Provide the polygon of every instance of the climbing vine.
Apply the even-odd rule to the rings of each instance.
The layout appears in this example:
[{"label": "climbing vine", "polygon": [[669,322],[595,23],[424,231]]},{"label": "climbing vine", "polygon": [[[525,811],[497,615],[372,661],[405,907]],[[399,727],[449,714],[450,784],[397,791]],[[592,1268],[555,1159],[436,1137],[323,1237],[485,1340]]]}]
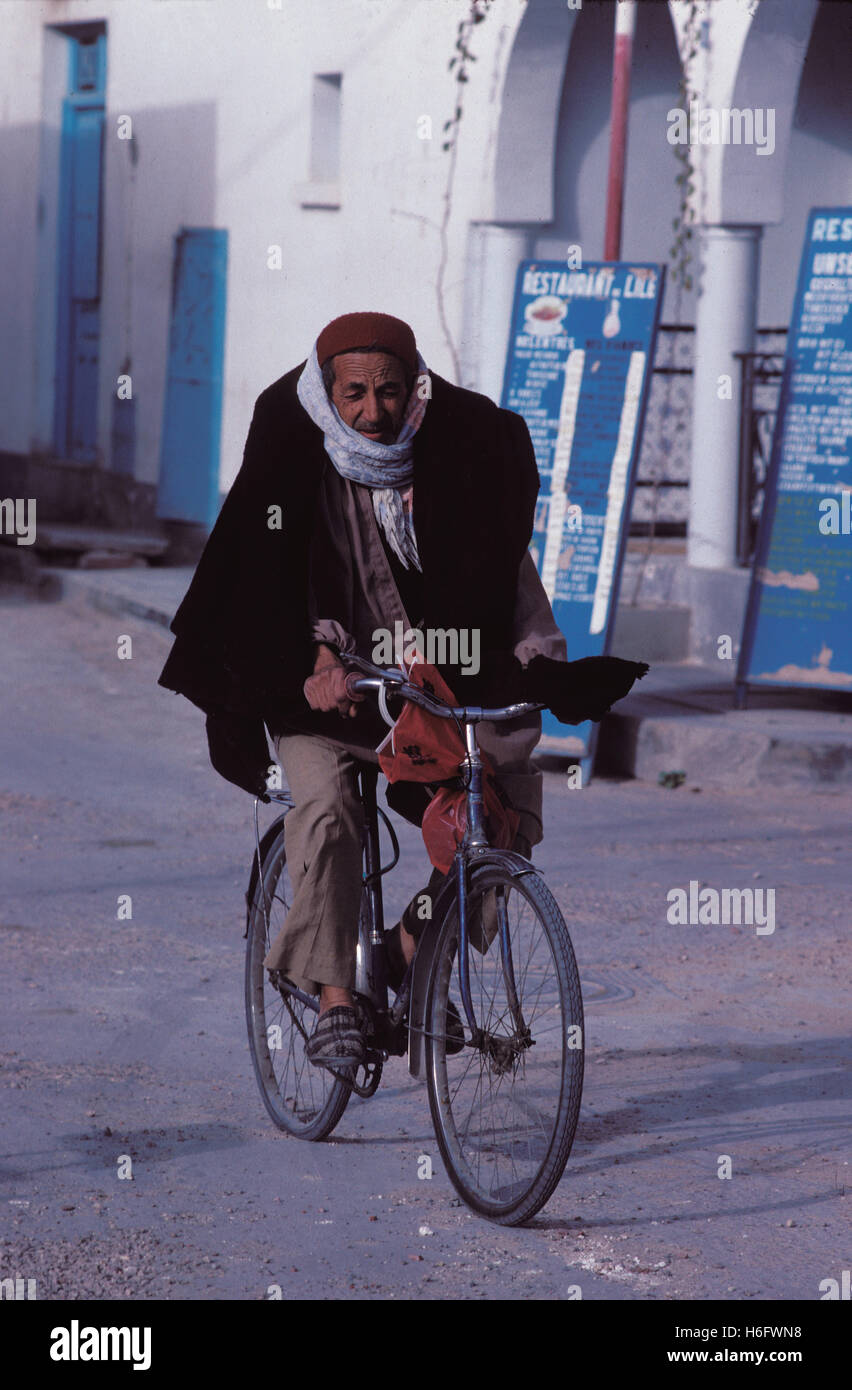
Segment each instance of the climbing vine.
[{"label": "climbing vine", "polygon": [[471,52],[469,42],[474,28],[485,20],[494,0],[471,0],[469,11],[466,17],[459,22],[455,44],[456,54],[449,60],[448,67],[449,71],[454,72],[457,89],[456,104],[453,116],[444,123],[443,128],[445,139],[442,145],[443,151],[454,151],[457,134],[463,111],[464,86],[469,80],[469,64],[476,62],[476,55]]},{"label": "climbing vine", "polygon": [[[675,183],[680,193],[680,205],[672,224],[675,234],[669,253],[672,282],[688,291],[694,286],[691,272],[694,213],[693,197],[696,185],[696,171],[693,161],[693,147],[689,139],[673,146],[675,157],[681,167],[675,178]],[[691,77],[694,60],[698,51],[701,26],[698,0],[691,0],[686,18],[678,95],[679,106],[689,115],[692,94]]]},{"label": "climbing vine", "polygon": [[[671,320],[678,325],[681,321],[683,294],[693,289],[692,261],[695,213],[694,200],[696,170],[692,156],[693,145],[688,141],[674,145],[675,156],[681,166],[674,182],[681,193],[677,216],[673,219],[674,239],[669,251],[670,281],[674,288]],[[648,564],[654,551],[659,511],[660,493],[664,475],[664,461],[676,454],[680,438],[687,430],[687,420],[682,412],[676,415],[672,401],[675,377],[670,372],[664,378],[659,410],[660,428],[658,457],[649,470],[648,481],[652,484],[646,542],[637,566],[630,604],[638,603]],[[693,65],[703,35],[698,0],[689,0],[681,58],[681,73],[678,91],[678,104],[690,117],[690,99],[694,96],[692,84]],[[672,334],[669,366],[675,363],[677,336]],[[706,44],[706,29],[703,40]]]},{"label": "climbing vine", "polygon": [[453,360],[456,382],[461,382],[461,365],[459,352],[448,323],[445,301],[445,278],[449,260],[449,248],[448,229],[452,211],[452,198],[458,153],[457,138],[463,111],[465,87],[469,80],[469,66],[477,60],[469,45],[474,28],[485,20],[494,0],[471,0],[468,12],[458,25],[455,46],[456,51],[447,66],[455,74],[456,96],[453,115],[444,123],[442,149],[450,155],[446,187],[443,197],[443,212],[439,228],[440,244],[440,256],[437,273],[436,289],[439,317],[443,333]]}]

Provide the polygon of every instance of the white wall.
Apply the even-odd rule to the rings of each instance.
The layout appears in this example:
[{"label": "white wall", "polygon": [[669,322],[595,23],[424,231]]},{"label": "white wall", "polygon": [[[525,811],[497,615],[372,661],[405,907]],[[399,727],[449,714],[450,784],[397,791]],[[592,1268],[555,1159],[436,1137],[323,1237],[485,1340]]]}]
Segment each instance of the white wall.
[{"label": "white wall", "polygon": [[[447,65],[469,0],[286,0],[278,10],[264,0],[0,0],[5,39],[0,51],[0,138],[14,198],[5,198],[0,229],[0,448],[21,451],[48,440],[50,297],[47,239],[36,236],[40,180],[54,178],[55,142],[41,143],[44,98],[56,108],[55,73],[44,72],[44,25],[104,19],[108,25],[105,226],[99,426],[101,449],[108,454],[115,379],[129,346],[137,408],[137,476],[157,480],[174,237],[182,224],[227,227],[229,240],[221,484],[228,486],[238,468],[254,399],[265,386],[303,359],[322,325],[340,312],[378,308],[410,320],[427,361],[441,374],[452,375],[452,356],[441,321],[436,285],[450,156],[441,149],[443,124],[455,106],[456,85]],[[473,366],[464,378],[479,385],[468,349],[489,309],[465,282],[471,227],[494,216],[494,174],[503,90],[514,39],[524,18],[547,8],[551,22],[601,27],[609,12],[593,6],[578,15],[552,0],[497,0],[471,40],[478,57],[467,84],[446,250],[445,312],[454,341]],[[628,155],[624,255],[665,260],[671,238],[676,162],[665,137],[665,113],[677,69],[666,16],[639,12]],[[556,127],[541,132],[546,158],[559,159],[555,221],[537,228],[539,254],[574,236],[601,255],[610,74],[605,40],[599,36],[593,85],[578,40]],[[823,44],[803,109],[808,119],[793,131],[783,222],[764,237],[760,320],[786,321],[807,205],[850,197],[850,155],[830,111],[841,100],[822,74],[832,46]],[[314,72],[343,72],[340,208],[305,208],[299,199],[309,175],[311,91]],[[750,21],[744,0],[719,0],[708,8],[711,44],[698,63],[709,90],[723,102],[732,89]],[[719,207],[718,152],[701,150],[703,211],[710,221]],[[115,135],[120,115],[132,116],[139,157],[131,212],[130,144]],[[508,277],[524,239],[511,236],[500,274]],[[269,246],[282,246],[283,270],[267,268]],[[433,139],[418,139],[418,119],[432,117]],[[677,0],[670,10],[681,29],[686,8]]]},{"label": "white wall", "polygon": [[[156,4],[111,0],[51,0],[47,3],[3,5],[12,21],[0,58],[4,140],[15,156],[17,194],[6,236],[23,250],[14,272],[0,255],[0,294],[9,327],[0,382],[3,419],[0,447],[25,451],[44,430],[44,407],[36,419],[32,398],[35,322],[34,244],[42,105],[43,25],[104,19],[108,25],[99,443],[108,455],[115,380],[129,348],[137,419],[137,476],[157,480],[166,355],[173,239],[181,224],[225,227],[230,232],[221,482],[227,487],[239,465],[254,398],[266,385],[304,358],[323,323],[342,312],[373,306],[410,320],[429,364],[444,374],[453,370],[434,289],[441,246],[438,230],[450,156],[441,150],[441,126],[454,109],[455,83],[446,69],[467,0],[323,0],[321,24],[314,0],[287,0],[276,10],[262,0],[161,0]],[[298,196],[309,175],[311,88],[314,72],[343,72],[340,209],[303,208]],[[471,102],[465,121],[466,154],[460,156],[449,239],[447,314],[457,335],[462,311],[462,261],[467,225],[483,197],[482,155],[491,107]],[[131,116],[139,157],[131,190],[130,142],[117,138],[118,117]],[[505,24],[496,21],[483,29],[482,52],[505,43]],[[43,402],[52,392],[44,371],[51,354],[41,341],[39,371]],[[268,247],[282,247],[283,269],[268,268]],[[418,138],[418,119],[432,119],[433,139]],[[520,17],[516,0],[499,0],[498,11]],[[54,178],[55,170],[42,159],[41,179]]]},{"label": "white wall", "polygon": [[852,205],[852,27],[849,7],[823,3],[818,11],[799,86],[791,136],[787,175],[783,190],[783,222],[765,226],[762,240],[759,309],[759,321],[765,325],[787,324],[792,305],[808,213],[812,206]]}]

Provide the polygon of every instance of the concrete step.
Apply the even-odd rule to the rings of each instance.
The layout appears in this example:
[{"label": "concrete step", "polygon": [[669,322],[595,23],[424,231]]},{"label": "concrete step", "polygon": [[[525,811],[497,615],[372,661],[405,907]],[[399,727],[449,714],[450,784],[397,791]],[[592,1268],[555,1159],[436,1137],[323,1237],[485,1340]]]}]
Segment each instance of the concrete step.
[{"label": "concrete step", "polygon": [[165,555],[169,543],[167,538],[156,534],[97,528],[57,522],[39,522],[33,548],[41,553],[70,552],[78,553],[89,552],[157,558]]},{"label": "concrete step", "polygon": [[726,788],[768,786],[793,790],[807,786],[824,790],[852,789],[852,695],[818,690],[752,688],[746,710],[735,710],[733,672],[722,675],[717,668],[685,663],[656,666],[602,722],[595,771],[657,782],[665,773],[684,772],[686,785]]},{"label": "concrete step", "polygon": [[37,555],[33,554],[31,546],[0,544],[0,593],[8,592],[54,602],[62,596],[62,585],[60,579],[44,570]]},{"label": "concrete step", "polygon": [[90,571],[56,568],[48,571],[60,585],[63,597],[70,599],[76,597],[103,611],[140,618],[168,628],[194,574],[194,566],[177,567],[167,566],[142,570]]}]

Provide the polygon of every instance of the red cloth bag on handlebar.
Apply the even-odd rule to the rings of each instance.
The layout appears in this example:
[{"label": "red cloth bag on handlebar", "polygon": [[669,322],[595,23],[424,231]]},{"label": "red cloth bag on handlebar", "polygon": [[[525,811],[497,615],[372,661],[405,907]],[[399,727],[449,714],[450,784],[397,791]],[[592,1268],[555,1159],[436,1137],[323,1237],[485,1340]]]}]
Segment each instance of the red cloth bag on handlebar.
[{"label": "red cloth bag on handlebar", "polygon": [[[467,810],[464,790],[443,787],[438,790],[424,813],[421,830],[430,860],[434,866],[446,874],[451,868],[456,848],[462,841],[467,825]],[[483,779],[483,807],[486,833],[491,846],[501,849],[512,849],[520,820],[518,813],[502,800],[492,775],[485,771]]]},{"label": "red cloth bag on handlebar", "polygon": [[[407,701],[400,717],[377,751],[379,764],[389,782],[402,781],[434,783],[458,777],[466,754],[465,742],[453,721],[436,716]],[[423,816],[421,831],[431,863],[446,874],[451,867],[456,847],[462,841],[467,820],[464,788],[444,786],[437,789]],[[503,801],[496,785],[491,763],[482,752],[484,818],[490,843],[497,848],[511,848],[519,825],[519,814]],[[408,682],[451,704],[457,704],[456,698],[433,665],[415,660],[408,672]]]},{"label": "red cloth bag on handlebar", "polygon": [[[406,700],[400,716],[377,750],[379,765],[389,782],[402,781],[432,783],[456,776],[466,751],[464,742],[454,722],[433,715]],[[434,667],[424,662],[413,662],[407,673],[409,683],[451,704],[456,705],[455,696]]]}]

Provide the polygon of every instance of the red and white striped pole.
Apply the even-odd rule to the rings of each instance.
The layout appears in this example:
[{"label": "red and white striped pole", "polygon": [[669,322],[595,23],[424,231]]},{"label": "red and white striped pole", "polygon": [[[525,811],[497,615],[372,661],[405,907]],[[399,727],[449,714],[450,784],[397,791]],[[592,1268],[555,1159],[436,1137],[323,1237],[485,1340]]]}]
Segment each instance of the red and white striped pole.
[{"label": "red and white striped pole", "polygon": [[627,144],[627,133],[632,47],[636,18],[636,0],[617,0],[616,8],[611,113],[610,146],[604,250],[604,261],[617,261],[620,257],[623,204],[623,197]]}]

